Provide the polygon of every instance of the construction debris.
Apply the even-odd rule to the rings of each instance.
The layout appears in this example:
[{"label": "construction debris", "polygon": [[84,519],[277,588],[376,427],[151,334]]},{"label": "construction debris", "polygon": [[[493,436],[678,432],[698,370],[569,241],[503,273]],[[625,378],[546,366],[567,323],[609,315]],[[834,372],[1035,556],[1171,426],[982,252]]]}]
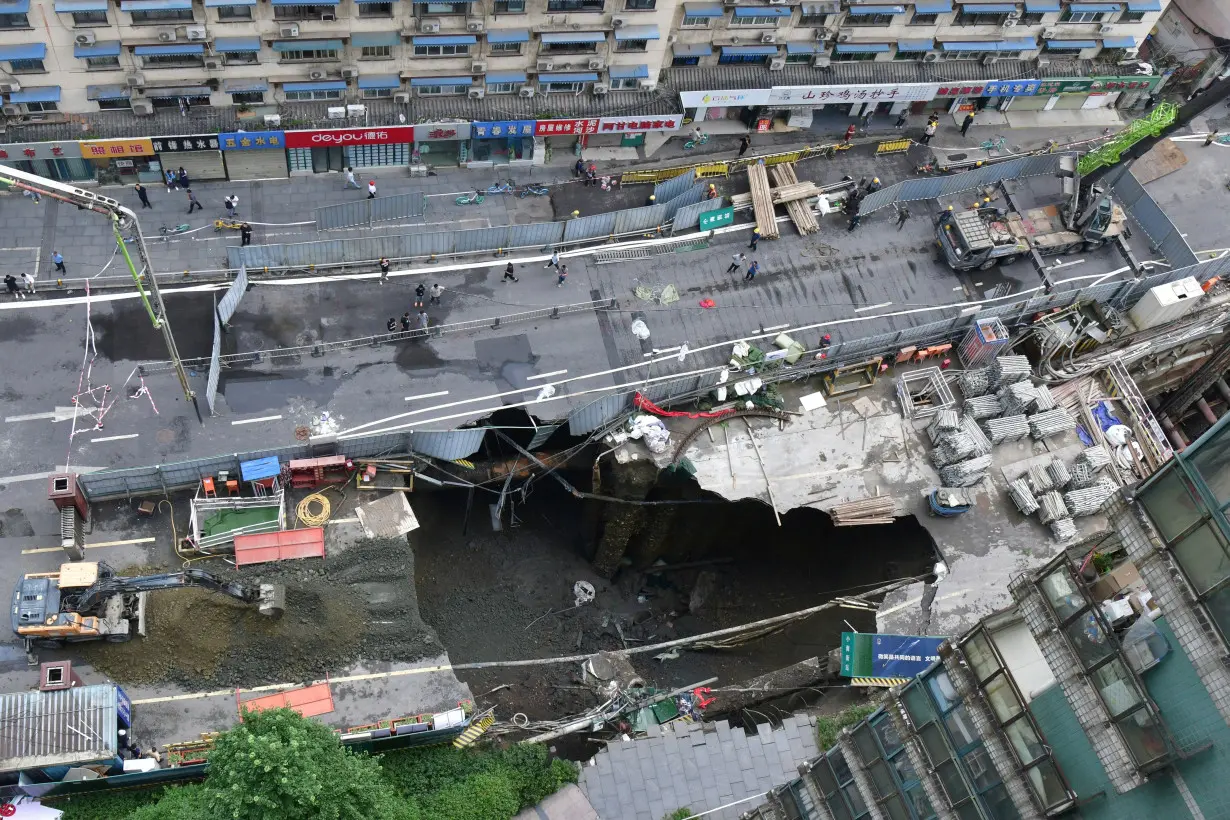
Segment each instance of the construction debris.
[{"label": "construction debris", "polygon": [[1074,539],[1077,534],[1077,528],[1071,518],[1063,518],[1052,521],[1050,525],[1053,535],[1057,541],[1066,542]]},{"label": "construction debris", "polygon": [[967,487],[980,482],[985,476],[985,470],[991,466],[991,458],[988,454],[944,467],[939,472],[944,485],[955,487]]},{"label": "construction debris", "polygon": [[1049,524],[1053,521],[1070,517],[1069,509],[1065,502],[1065,497],[1054,491],[1043,494],[1038,498],[1039,506],[1039,518],[1043,524]]},{"label": "construction debris", "polygon": [[1060,489],[1068,485],[1071,479],[1068,469],[1064,463],[1058,459],[1054,459],[1046,468],[1047,472],[1051,479],[1053,488]]},{"label": "construction debris", "polygon": [[1030,430],[1026,415],[1018,415],[1001,418],[989,418],[982,423],[990,440],[997,444],[1009,441],[1017,441],[1026,437]]},{"label": "construction debris", "polygon": [[1066,409],[1057,408],[1028,417],[1030,433],[1035,441],[1075,429],[1076,421]]},{"label": "construction debris", "polygon": [[1097,512],[1116,492],[1118,488],[1114,483],[1108,479],[1103,478],[1091,487],[1073,490],[1063,494],[1063,499],[1073,516],[1090,515]]},{"label": "construction debris", "polygon": [[991,387],[995,388],[1030,378],[1032,372],[1027,357],[1022,355],[1004,355],[996,358],[989,367],[991,382]]},{"label": "construction debris", "polygon": [[1038,510],[1039,506],[1035,497],[1024,478],[1019,478],[1009,484],[1008,491],[1010,497],[1018,509],[1023,514],[1028,515]]},{"label": "construction debris", "polygon": [[835,526],[847,526],[877,524],[889,524],[893,523],[895,512],[895,501],[890,497],[874,497],[835,506],[829,511]]},{"label": "construction debris", "polygon": [[958,377],[958,384],[965,398],[969,399],[985,395],[990,389],[991,376],[988,368],[982,367],[962,371]]},{"label": "construction debris", "polygon": [[993,395],[983,395],[965,399],[964,410],[967,415],[978,420],[986,419],[1001,415],[1003,411],[999,398]]},{"label": "construction debris", "polygon": [[1077,464],[1086,464],[1095,474],[1110,464],[1111,459],[1104,447],[1098,445],[1087,448],[1078,455],[1075,460]]},{"label": "construction debris", "polygon": [[[778,199],[784,191],[800,188],[800,184],[792,163],[783,163],[773,167],[772,176],[779,187],[773,191],[774,202],[779,201],[784,203],[789,214],[800,234],[808,234],[817,232],[819,228],[814,212],[805,202],[806,197],[795,199]],[[820,191],[813,183],[806,183],[819,195]]]},{"label": "construction debris", "polygon": [[780,235],[776,221],[772,192],[769,182],[766,167],[762,161],[750,164],[747,170],[756,225],[762,238],[771,239],[778,239]]}]

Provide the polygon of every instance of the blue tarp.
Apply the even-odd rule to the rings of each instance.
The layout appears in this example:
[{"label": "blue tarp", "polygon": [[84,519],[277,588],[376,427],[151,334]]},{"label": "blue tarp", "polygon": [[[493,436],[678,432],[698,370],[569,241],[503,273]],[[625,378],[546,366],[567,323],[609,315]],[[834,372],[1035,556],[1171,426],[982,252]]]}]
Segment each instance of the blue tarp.
[{"label": "blue tarp", "polygon": [[280,463],[276,455],[263,458],[240,462],[241,480],[252,481],[278,476],[281,470]]}]

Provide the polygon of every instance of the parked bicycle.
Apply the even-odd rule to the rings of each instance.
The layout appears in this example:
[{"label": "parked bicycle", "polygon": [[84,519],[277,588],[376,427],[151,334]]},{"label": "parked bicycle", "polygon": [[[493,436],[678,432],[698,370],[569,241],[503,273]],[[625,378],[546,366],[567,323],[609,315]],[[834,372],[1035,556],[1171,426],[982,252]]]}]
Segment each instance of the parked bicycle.
[{"label": "parked bicycle", "polygon": [[221,232],[224,230],[240,230],[243,223],[237,220],[231,220],[219,218],[214,221],[214,228],[215,232]]},{"label": "parked bicycle", "polygon": [[188,232],[191,228],[187,223],[178,225],[173,228],[168,228],[165,224],[160,226],[159,231],[160,236],[165,239],[172,235]]},{"label": "parked bicycle", "polygon": [[708,134],[702,133],[698,139],[691,139],[685,142],[683,146],[684,150],[692,150],[700,146],[706,145],[709,139]]},{"label": "parked bicycle", "polygon": [[511,178],[510,179],[494,184],[486,189],[486,193],[491,194],[513,193],[516,189],[515,183]]},{"label": "parked bicycle", "polygon": [[1006,138],[1002,136],[997,136],[996,138],[984,141],[980,144],[980,148],[989,152],[993,150],[1002,151],[1006,148]]},{"label": "parked bicycle", "polygon": [[532,182],[521,188],[518,194],[519,198],[525,198],[530,195],[539,196],[546,196],[550,194],[550,190],[546,186]]},{"label": "parked bicycle", "polygon": [[480,204],[485,200],[485,196],[480,191],[476,190],[472,194],[465,196],[455,198],[455,204],[465,206],[463,205]]}]

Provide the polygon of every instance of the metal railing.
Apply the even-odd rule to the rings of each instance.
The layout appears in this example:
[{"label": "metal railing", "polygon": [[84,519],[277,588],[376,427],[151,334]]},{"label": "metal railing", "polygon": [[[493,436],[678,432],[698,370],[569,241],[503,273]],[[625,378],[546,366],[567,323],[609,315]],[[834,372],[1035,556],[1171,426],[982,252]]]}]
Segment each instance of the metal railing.
[{"label": "metal railing", "polygon": [[369,199],[363,199],[314,209],[314,217],[318,231],[363,226],[371,227],[376,223],[411,218],[420,218],[426,215],[427,203],[426,196],[421,192],[412,192],[407,194]]}]

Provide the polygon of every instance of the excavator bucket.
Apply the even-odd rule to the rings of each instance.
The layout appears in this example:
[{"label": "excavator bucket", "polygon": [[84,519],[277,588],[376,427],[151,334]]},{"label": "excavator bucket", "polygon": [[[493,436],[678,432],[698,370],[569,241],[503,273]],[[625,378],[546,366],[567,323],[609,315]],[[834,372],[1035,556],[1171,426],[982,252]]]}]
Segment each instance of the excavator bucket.
[{"label": "excavator bucket", "polygon": [[263,615],[271,617],[280,617],[284,612],[286,600],[286,591],[284,586],[279,584],[261,584],[259,588],[258,610]]}]

